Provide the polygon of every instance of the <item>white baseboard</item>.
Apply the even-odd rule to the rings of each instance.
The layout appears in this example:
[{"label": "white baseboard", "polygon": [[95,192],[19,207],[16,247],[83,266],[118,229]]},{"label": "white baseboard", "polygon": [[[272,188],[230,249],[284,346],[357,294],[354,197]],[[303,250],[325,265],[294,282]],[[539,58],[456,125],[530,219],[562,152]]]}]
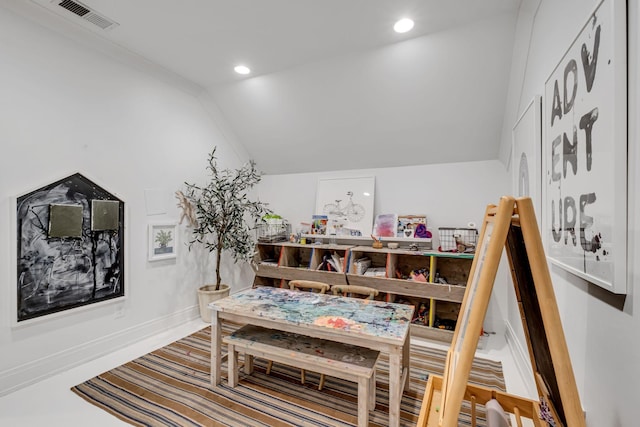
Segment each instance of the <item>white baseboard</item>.
[{"label": "white baseboard", "polygon": [[528,350],[524,349],[520,341],[517,337],[512,327],[507,320],[505,323],[505,340],[515,362],[519,374],[529,396],[537,396],[537,390],[533,378],[531,364]]},{"label": "white baseboard", "polygon": [[200,317],[198,306],[192,306],[172,314],[139,324],[112,334],[95,339],[65,350],[19,366],[0,372],[0,397],[87,362],[135,343],[141,340],[160,333]]}]

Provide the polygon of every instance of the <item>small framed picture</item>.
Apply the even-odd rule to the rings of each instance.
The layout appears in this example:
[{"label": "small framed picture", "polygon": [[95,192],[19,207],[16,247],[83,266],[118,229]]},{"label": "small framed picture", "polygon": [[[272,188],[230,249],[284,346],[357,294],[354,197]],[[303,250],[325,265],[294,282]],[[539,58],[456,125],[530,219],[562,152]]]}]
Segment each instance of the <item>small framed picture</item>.
[{"label": "small framed picture", "polygon": [[165,260],[166,259],[176,258],[177,254],[178,239],[177,232],[177,222],[167,222],[165,223],[159,223],[149,224],[149,228],[148,257],[149,261]]}]

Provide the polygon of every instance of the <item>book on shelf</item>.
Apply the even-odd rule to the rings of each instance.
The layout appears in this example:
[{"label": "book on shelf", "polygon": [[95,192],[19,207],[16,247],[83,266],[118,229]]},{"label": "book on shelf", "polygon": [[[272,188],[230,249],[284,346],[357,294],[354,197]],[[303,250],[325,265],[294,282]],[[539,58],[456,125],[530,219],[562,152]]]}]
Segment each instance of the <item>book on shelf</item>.
[{"label": "book on shelf", "polygon": [[364,273],[365,276],[380,277],[386,277],[386,268],[384,267],[375,267],[371,268],[368,268]]},{"label": "book on shelf", "polygon": [[363,275],[366,270],[370,267],[371,263],[371,259],[367,258],[368,257],[365,257],[354,260],[354,264],[355,270],[355,274],[362,275]]},{"label": "book on shelf", "polygon": [[331,254],[327,252],[323,256],[322,262],[318,266],[316,269],[322,271],[331,271],[343,273],[343,268],[344,258],[335,253]]},{"label": "book on shelf", "polygon": [[334,252],[331,257],[330,261],[337,271],[341,273],[343,272],[343,269],[344,257],[340,257],[339,255]]}]

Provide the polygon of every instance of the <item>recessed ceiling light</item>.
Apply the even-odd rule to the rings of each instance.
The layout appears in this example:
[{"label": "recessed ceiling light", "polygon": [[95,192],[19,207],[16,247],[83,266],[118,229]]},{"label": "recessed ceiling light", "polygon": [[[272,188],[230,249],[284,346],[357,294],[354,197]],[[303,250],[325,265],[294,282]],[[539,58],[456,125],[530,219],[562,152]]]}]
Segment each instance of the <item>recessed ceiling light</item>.
[{"label": "recessed ceiling light", "polygon": [[409,31],[413,28],[414,24],[413,20],[407,18],[403,18],[398,21],[394,24],[394,30],[399,33],[404,33]]},{"label": "recessed ceiling light", "polygon": [[246,66],[242,65],[238,65],[234,67],[234,71],[239,74],[245,75],[250,73],[252,71]]}]

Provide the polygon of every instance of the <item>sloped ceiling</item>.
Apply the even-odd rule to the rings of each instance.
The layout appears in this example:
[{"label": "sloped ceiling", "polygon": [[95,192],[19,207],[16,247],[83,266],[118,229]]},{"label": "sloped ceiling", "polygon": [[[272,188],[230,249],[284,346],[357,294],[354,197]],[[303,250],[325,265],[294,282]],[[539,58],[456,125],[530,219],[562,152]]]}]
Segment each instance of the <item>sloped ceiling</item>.
[{"label": "sloped ceiling", "polygon": [[[180,2],[165,0],[81,0],[84,4],[120,24],[110,31],[94,28],[47,0],[6,0],[15,10],[59,31],[72,30],[76,39],[82,26],[82,37],[108,44],[132,58],[138,58],[180,78],[212,100],[238,141],[264,172],[271,174],[384,167],[497,159],[508,83],[519,0],[185,0]],[[393,22],[406,15],[417,23],[411,32],[400,35],[392,31]],[[251,76],[237,76],[232,68],[240,62],[252,68]]]}]

